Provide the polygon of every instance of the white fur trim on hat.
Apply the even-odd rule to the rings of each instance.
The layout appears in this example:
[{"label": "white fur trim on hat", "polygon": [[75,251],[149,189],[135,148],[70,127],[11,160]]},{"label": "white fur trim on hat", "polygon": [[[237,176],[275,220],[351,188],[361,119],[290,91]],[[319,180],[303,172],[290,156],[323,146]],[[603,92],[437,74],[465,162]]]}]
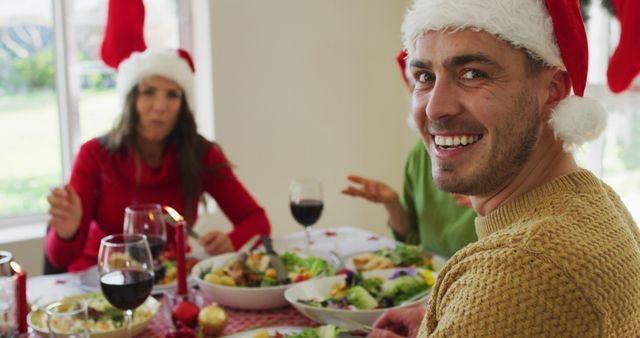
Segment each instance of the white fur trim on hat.
[{"label": "white fur trim on hat", "polygon": [[573,95],[566,98],[560,102],[552,114],[549,123],[553,130],[556,137],[563,140],[563,147],[565,151],[569,152],[574,148],[578,147],[584,143],[595,139],[603,132],[606,127],[607,121],[607,114],[605,109],[597,100],[587,97],[578,97]]},{"label": "white fur trim on hat", "polygon": [[133,87],[137,85],[139,81],[150,76],[155,75],[163,76],[176,82],[183,90],[187,104],[193,109],[194,99],[194,75],[187,61],[180,57],[177,50],[165,49],[148,49],[142,52],[133,52],[130,57],[121,62],[118,68],[117,83],[117,93],[123,103],[126,97]]},{"label": "white fur trim on hat", "polygon": [[547,64],[565,69],[555,38],[553,26],[545,5],[542,1],[520,0],[423,0],[415,2],[407,14],[402,25],[404,45],[410,56],[414,54],[416,41],[422,33],[430,30],[437,31],[449,28],[455,30],[468,28],[485,31],[500,38],[518,48],[524,48],[534,57],[543,61]]}]

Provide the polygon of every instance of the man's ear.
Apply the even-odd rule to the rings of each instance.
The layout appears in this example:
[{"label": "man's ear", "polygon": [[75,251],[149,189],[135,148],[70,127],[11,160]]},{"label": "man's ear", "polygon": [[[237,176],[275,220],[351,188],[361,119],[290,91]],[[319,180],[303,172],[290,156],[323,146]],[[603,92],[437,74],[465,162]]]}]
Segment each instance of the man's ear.
[{"label": "man's ear", "polygon": [[567,71],[564,71],[556,68],[552,70],[551,77],[547,87],[547,97],[544,103],[543,118],[546,122],[550,117],[552,111],[558,106],[559,102],[569,96],[571,91],[571,80]]}]

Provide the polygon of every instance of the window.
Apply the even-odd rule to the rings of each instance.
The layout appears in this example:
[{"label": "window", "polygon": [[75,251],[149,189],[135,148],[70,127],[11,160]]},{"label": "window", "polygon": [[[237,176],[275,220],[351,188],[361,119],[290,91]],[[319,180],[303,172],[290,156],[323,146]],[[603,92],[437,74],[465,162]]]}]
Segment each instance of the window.
[{"label": "window", "polygon": [[578,164],[594,171],[618,193],[638,224],[640,220],[640,153],[638,149],[640,145],[640,77],[636,78],[632,88],[621,94],[612,94],[606,84],[606,72],[609,57],[618,43],[619,31],[619,23],[617,19],[611,17],[605,9],[600,5],[600,1],[593,1],[589,13],[588,29],[590,57],[589,82],[586,94],[598,99],[604,104],[609,116],[607,129],[597,141],[587,145],[577,153]]},{"label": "window", "polygon": [[[103,64],[99,56],[109,0],[0,0],[0,139],[2,158],[7,159],[0,169],[0,226],[46,219],[47,202],[46,197],[51,187],[59,186],[68,179],[74,155],[81,143],[105,133],[113,124],[120,111],[115,92],[115,71]],[[189,18],[183,13],[190,13],[188,0],[146,0],[145,37],[148,46],[158,47],[185,48],[191,34]]]}]

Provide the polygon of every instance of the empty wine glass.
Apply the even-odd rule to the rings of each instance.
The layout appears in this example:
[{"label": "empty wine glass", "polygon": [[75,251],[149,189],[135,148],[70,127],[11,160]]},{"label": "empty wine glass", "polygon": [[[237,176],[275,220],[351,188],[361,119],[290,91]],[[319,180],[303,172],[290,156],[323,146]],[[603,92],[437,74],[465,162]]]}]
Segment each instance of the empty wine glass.
[{"label": "empty wine glass", "polygon": [[305,228],[306,244],[306,250],[308,254],[311,245],[310,232],[311,226],[317,222],[321,215],[323,208],[323,202],[322,185],[320,181],[312,179],[297,179],[291,181],[289,193],[290,206],[292,214],[296,221]]},{"label": "empty wine glass", "polygon": [[154,278],[154,270],[151,254],[145,234],[116,234],[104,237],[101,241],[98,259],[98,268],[101,289],[105,297],[114,307],[124,310],[124,326],[127,338],[131,336],[130,332],[133,310],[145,302],[152,290]]},{"label": "empty wine glass", "polygon": [[47,306],[45,311],[47,319],[47,325],[49,332],[49,337],[80,338],[90,338],[90,332],[87,325],[87,303],[83,300],[74,301],[70,300],[65,301],[55,302]]},{"label": "empty wine glass", "polygon": [[141,234],[146,235],[148,244],[154,261],[155,272],[155,278],[156,282],[160,280],[164,277],[164,267],[160,262],[160,256],[164,249],[166,238],[166,229],[161,205],[157,204],[141,204],[129,206],[125,209],[125,213],[123,229],[123,234]]}]

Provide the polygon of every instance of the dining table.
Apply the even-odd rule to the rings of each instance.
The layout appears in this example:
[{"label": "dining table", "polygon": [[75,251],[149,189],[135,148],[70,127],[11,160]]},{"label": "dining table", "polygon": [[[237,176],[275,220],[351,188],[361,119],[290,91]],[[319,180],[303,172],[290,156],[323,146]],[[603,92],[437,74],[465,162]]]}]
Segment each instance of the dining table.
[{"label": "dining table", "polygon": [[[297,232],[273,237],[273,245],[276,251],[281,252],[289,251],[336,259],[336,254],[340,261],[335,264],[344,264],[344,260],[360,253],[373,251],[385,247],[393,247],[396,242],[392,239],[360,228],[359,227],[313,228],[310,233],[311,244],[307,246],[304,231]],[[249,330],[265,327],[313,327],[319,325],[298,312],[295,307],[289,306],[265,310],[242,310],[224,307],[228,320],[222,335],[226,336]],[[41,306],[68,296],[101,291],[95,284],[86,282],[86,272],[36,276],[29,278],[27,282],[27,297],[30,304],[37,306]],[[168,307],[162,292],[154,295],[161,304],[160,309],[138,337],[163,337],[174,328]],[[203,305],[211,303],[206,294],[200,293]],[[190,289],[195,293],[201,292],[196,287]],[[31,332],[29,337],[38,337],[37,333]]]}]

